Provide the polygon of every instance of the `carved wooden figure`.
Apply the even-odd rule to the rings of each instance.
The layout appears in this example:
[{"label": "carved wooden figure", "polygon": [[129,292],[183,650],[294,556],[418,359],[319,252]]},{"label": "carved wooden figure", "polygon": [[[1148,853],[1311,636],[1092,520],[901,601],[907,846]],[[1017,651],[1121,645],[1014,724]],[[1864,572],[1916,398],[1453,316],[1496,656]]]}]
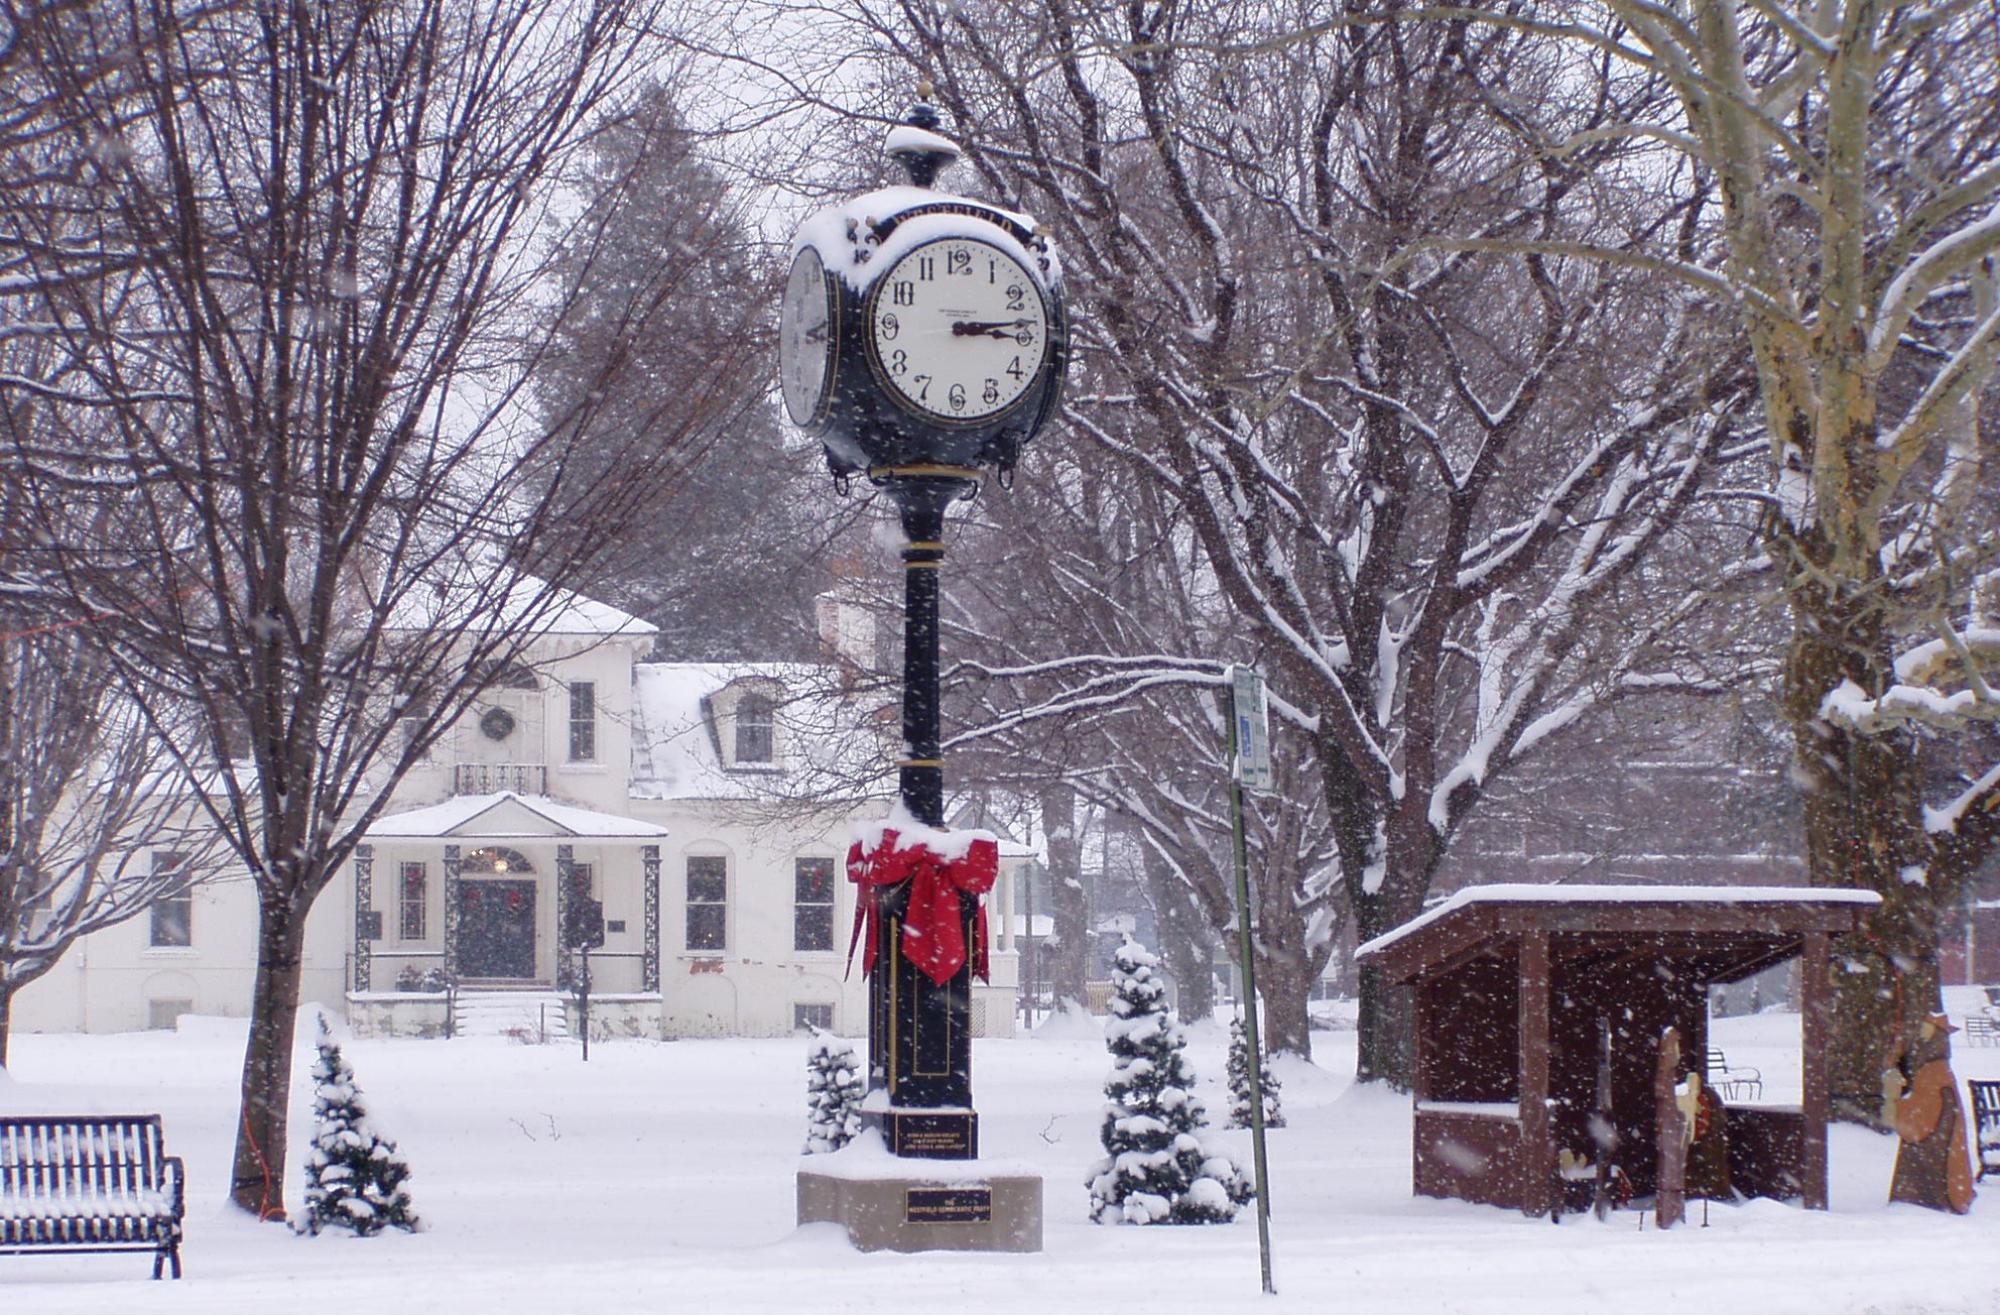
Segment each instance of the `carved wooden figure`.
[{"label": "carved wooden figure", "polygon": [[[1921,1022],[1914,1044],[1907,1044],[1883,1075],[1884,1117],[1900,1139],[1889,1199],[1962,1214],[1968,1211],[1975,1195],[1964,1111],[1958,1093],[1958,1084],[1948,1062],[1948,1034],[1956,1030],[1945,1015],[1934,1015]],[[1945,1188],[1942,1200],[1937,1193],[1939,1183]]]}]

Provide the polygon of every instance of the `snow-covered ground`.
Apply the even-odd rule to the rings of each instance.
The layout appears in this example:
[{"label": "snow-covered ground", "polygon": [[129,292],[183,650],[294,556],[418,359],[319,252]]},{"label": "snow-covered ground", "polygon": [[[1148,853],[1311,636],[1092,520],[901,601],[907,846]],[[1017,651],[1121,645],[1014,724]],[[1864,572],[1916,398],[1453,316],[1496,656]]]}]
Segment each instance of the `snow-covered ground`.
[{"label": "snow-covered ground", "polygon": [[[236,1216],[223,1206],[242,1024],[188,1018],[179,1034],[15,1037],[12,1078],[0,1074],[0,1111],[159,1111],[191,1178],[185,1281],[151,1284],[146,1256],[0,1257],[0,1310],[9,1315],[154,1311],[255,1315],[294,1310],[619,1314],[673,1311],[885,1311],[899,1307],[1062,1314],[1270,1308],[1350,1312],[1726,1312],[1730,1315],[2000,1312],[2000,1185],[1991,1184],[1968,1219],[1884,1204],[1893,1143],[1847,1127],[1833,1130],[1833,1211],[1818,1215],[1770,1202],[1710,1209],[1708,1224],[1661,1235],[1630,1212],[1551,1225],[1500,1209],[1411,1198],[1408,1101],[1351,1086],[1353,1033],[1317,1033],[1319,1067],[1283,1069],[1288,1128],[1271,1133],[1277,1299],[1259,1297],[1255,1222],[1212,1228],[1101,1228],[1085,1221],[1084,1168],[1096,1154],[1096,1111],[1108,1062],[1101,1044],[1075,1034],[976,1043],[975,1081],[987,1154],[1037,1164],[1047,1176],[1046,1251],[1032,1256],[855,1254],[831,1226],[793,1226],[793,1178],[804,1121],[804,1040],[597,1044],[585,1065],[574,1048],[477,1039],[353,1041],[344,1047],[380,1129],[403,1144],[427,1232],[374,1239],[304,1238]],[[1771,1101],[1796,1099],[1796,1017],[1771,1014],[1717,1022],[1714,1037],[1735,1063],[1761,1067]],[[1197,1027],[1190,1053],[1213,1111],[1222,1109],[1223,1027]],[[2000,1077],[2000,1048],[1959,1052],[1959,1076]],[[310,1127],[303,1090],[293,1118],[300,1143]]]}]

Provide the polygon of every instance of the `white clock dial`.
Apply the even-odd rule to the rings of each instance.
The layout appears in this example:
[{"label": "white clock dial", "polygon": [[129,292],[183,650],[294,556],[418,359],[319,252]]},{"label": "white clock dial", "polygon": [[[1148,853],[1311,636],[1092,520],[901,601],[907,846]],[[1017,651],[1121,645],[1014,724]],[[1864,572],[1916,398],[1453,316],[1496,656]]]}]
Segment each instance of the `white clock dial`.
[{"label": "white clock dial", "polygon": [[945,237],[914,247],[881,276],[870,292],[867,317],[871,361],[880,379],[906,408],[926,418],[947,423],[980,423],[998,416],[1020,401],[1040,374],[1049,350],[1048,312],[1037,284],[1017,260],[997,247],[975,238]]},{"label": "white clock dial", "polygon": [[804,247],[793,261],[781,304],[780,327],[780,372],[783,401],[794,424],[810,429],[822,423],[829,399],[836,327],[833,298],[820,256],[812,247]]}]

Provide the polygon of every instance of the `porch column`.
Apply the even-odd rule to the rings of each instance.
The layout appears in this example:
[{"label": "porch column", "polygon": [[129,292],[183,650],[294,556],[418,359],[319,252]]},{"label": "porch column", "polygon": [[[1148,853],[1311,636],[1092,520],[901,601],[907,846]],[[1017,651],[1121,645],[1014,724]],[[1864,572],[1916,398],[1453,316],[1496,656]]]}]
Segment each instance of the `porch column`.
[{"label": "porch column", "polygon": [[354,876],[355,924],[352,989],[356,992],[367,992],[372,990],[372,867],[373,850],[371,844],[356,845],[352,860]]},{"label": "porch column", "polygon": [[1805,935],[1801,987],[1802,1100],[1803,1138],[1801,1171],[1803,1206],[1808,1209],[1828,1209],[1828,1151],[1829,1081],[1826,1052],[1830,1031],[1831,988],[1830,979],[1830,935],[1825,932],[1810,932]]},{"label": "porch column", "polygon": [[577,977],[567,940],[573,898],[574,870],[573,846],[559,843],[556,847],[556,881],[555,904],[556,934],[555,940],[556,982],[558,990],[575,990],[577,983]]},{"label": "porch column", "polygon": [[655,844],[641,847],[644,887],[644,935],[642,969],[642,989],[647,992],[659,992],[660,986],[660,847]]},{"label": "porch column", "polygon": [[444,971],[448,983],[454,990],[459,979],[459,930],[462,894],[460,889],[461,857],[459,845],[446,844],[443,851],[443,881]]},{"label": "porch column", "polygon": [[1549,933],[1534,930],[1522,936],[1519,966],[1519,1118],[1521,1125],[1521,1205],[1524,1213],[1533,1216],[1548,1214],[1555,1204],[1550,1200],[1553,1163],[1549,1123],[1551,967]]}]

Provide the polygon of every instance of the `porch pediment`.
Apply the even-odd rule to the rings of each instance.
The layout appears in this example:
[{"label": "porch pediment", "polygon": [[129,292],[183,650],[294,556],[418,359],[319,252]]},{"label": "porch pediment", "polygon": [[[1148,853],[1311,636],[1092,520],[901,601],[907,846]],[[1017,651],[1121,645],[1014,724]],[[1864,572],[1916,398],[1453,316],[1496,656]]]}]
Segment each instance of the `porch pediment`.
[{"label": "porch pediment", "polygon": [[506,793],[457,796],[443,802],[378,818],[365,832],[370,839],[528,839],[659,840],[669,835],[666,827],[628,817],[589,810],[539,796]]}]

